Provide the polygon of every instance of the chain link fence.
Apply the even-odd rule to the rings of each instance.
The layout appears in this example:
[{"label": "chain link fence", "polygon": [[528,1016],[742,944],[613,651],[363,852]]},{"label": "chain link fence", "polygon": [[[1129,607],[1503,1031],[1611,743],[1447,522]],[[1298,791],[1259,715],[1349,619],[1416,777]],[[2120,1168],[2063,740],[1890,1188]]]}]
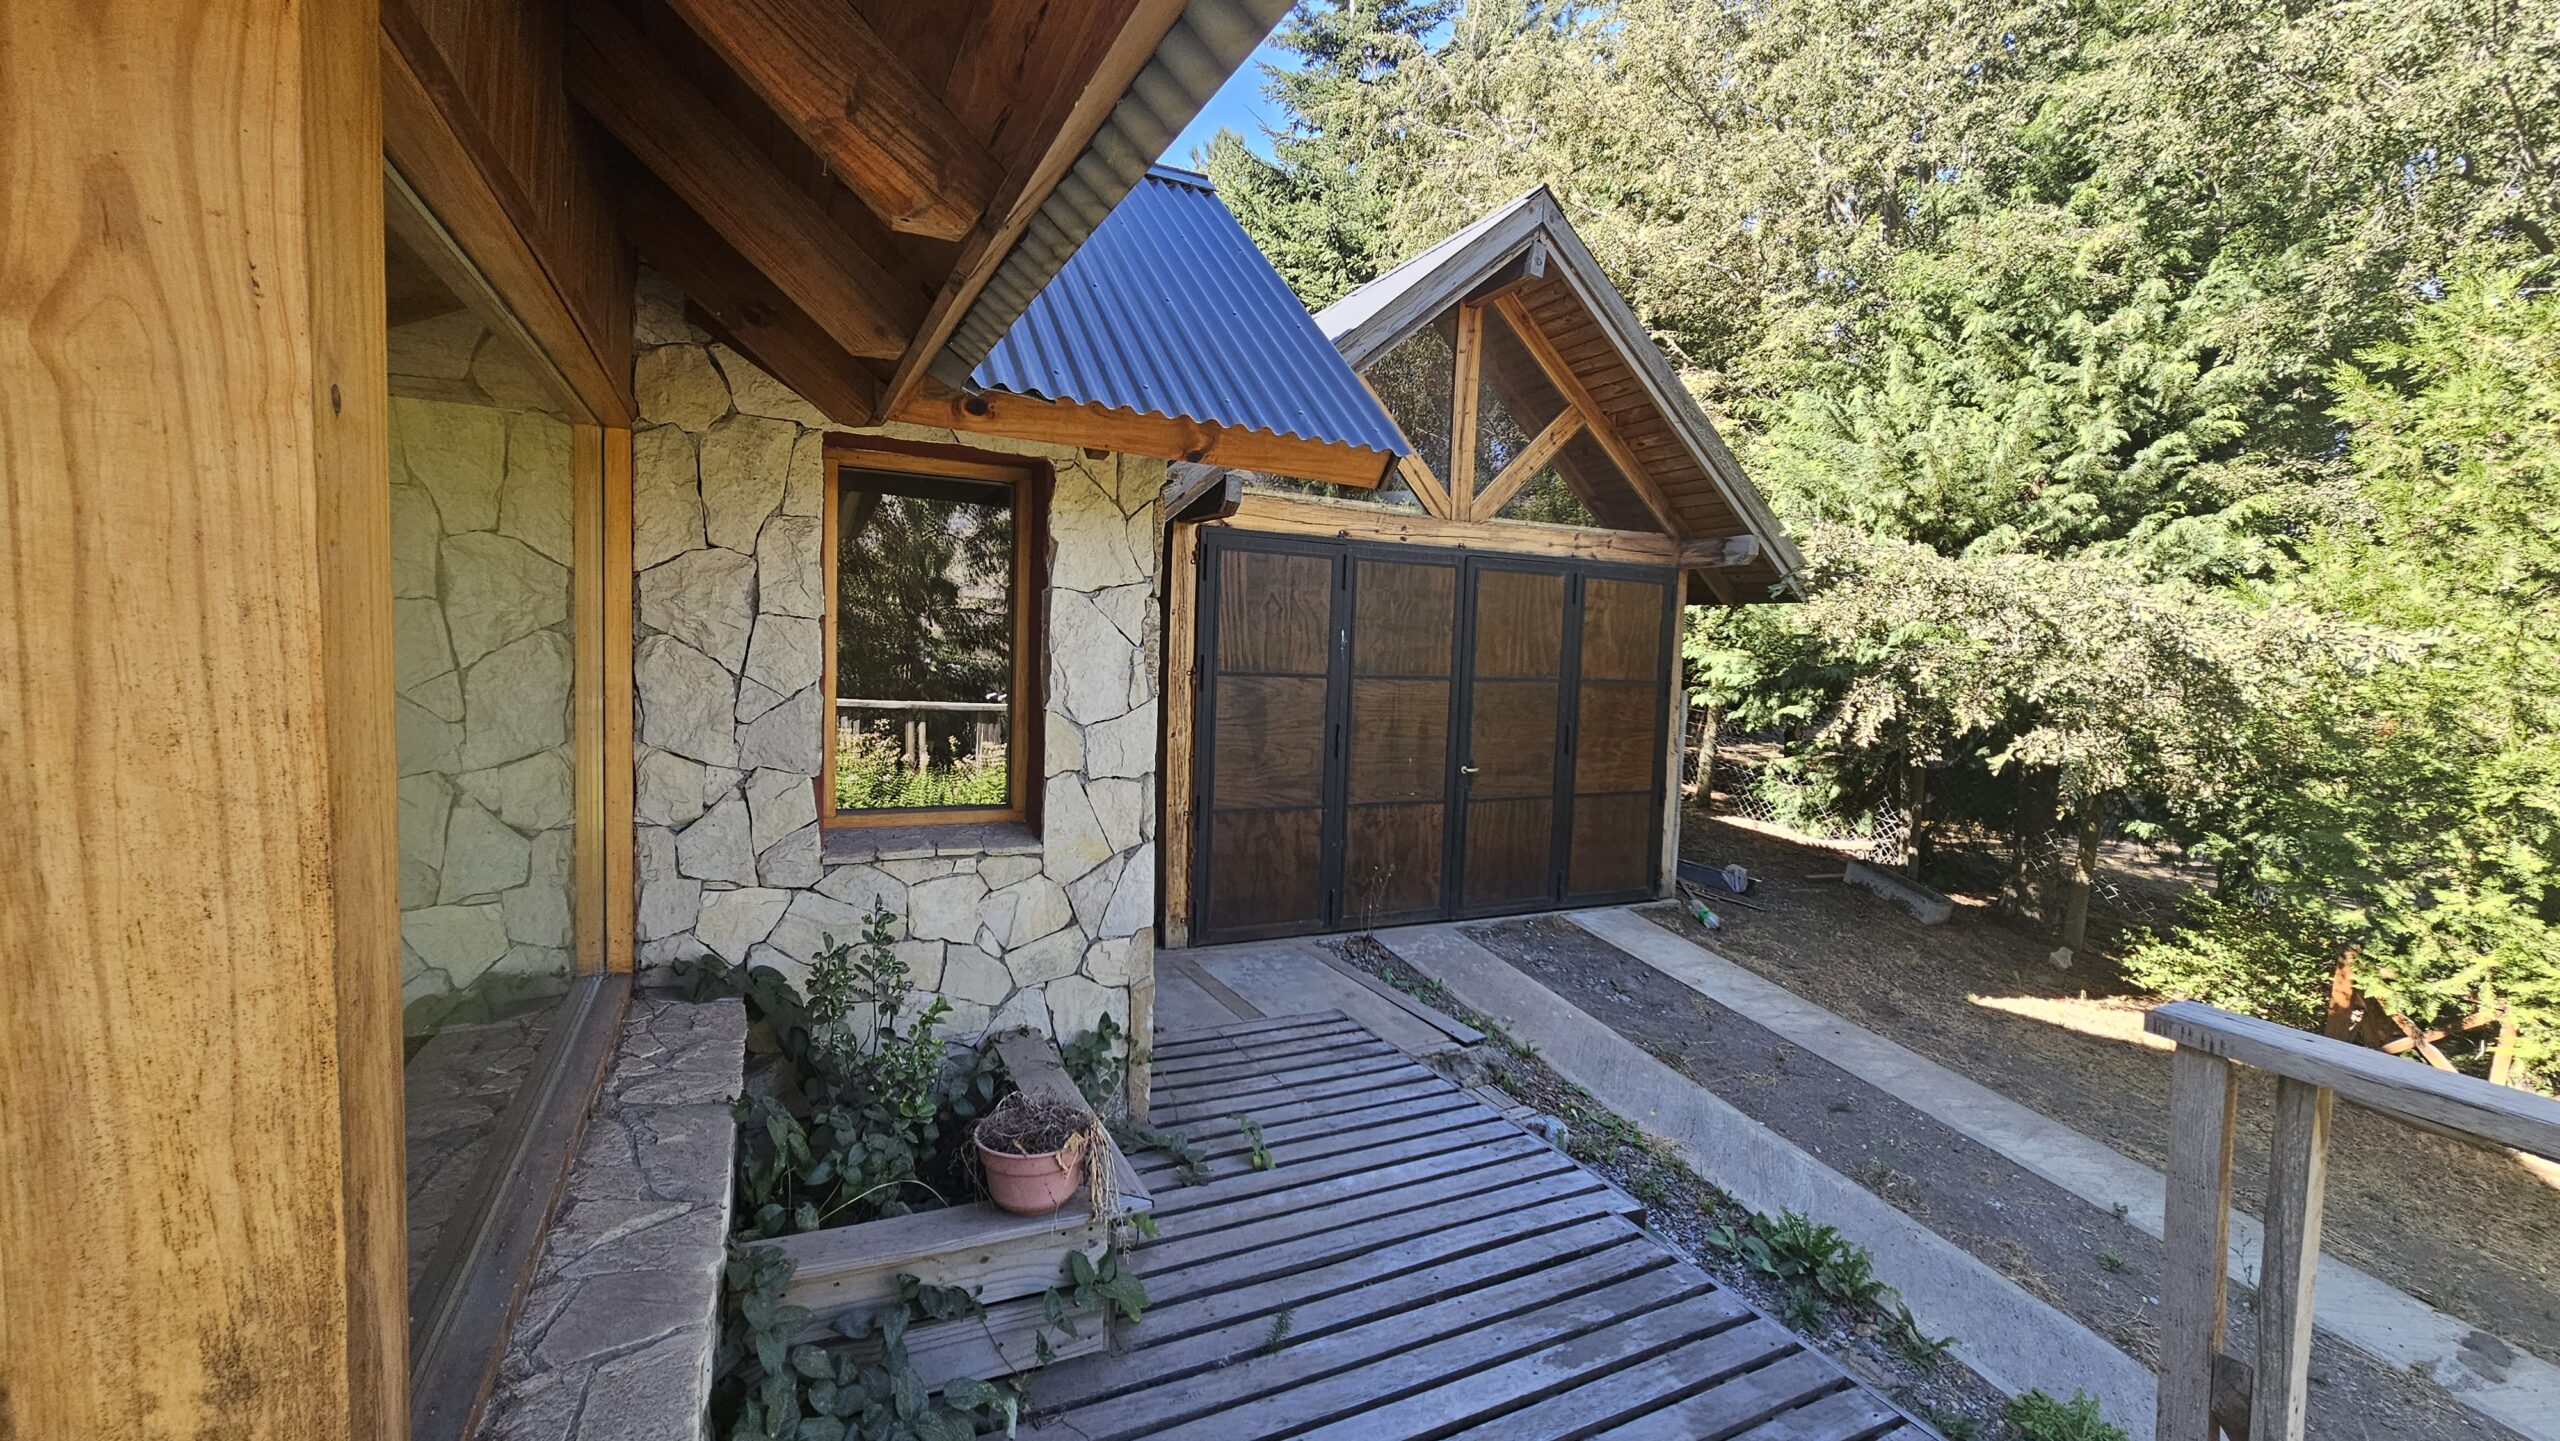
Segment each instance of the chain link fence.
[{"label": "chain link fence", "polygon": [[[1706,812],[1765,825],[1879,867],[1902,867],[1911,853],[1904,813],[1897,807],[1843,808],[1825,799],[1820,781],[1777,763],[1786,755],[1786,737],[1777,732],[1748,730],[1703,706],[1692,706],[1687,714],[1683,776],[1695,803]],[[1930,829],[1928,873],[1958,889],[1994,895],[2002,912],[2037,922],[2056,922],[2077,858],[2077,837],[2055,827],[2011,834],[1975,825],[1938,824]],[[2160,927],[2174,922],[2180,896],[2200,882],[2197,866],[2124,840],[2104,843],[2091,897],[2093,913],[2124,927]]]}]

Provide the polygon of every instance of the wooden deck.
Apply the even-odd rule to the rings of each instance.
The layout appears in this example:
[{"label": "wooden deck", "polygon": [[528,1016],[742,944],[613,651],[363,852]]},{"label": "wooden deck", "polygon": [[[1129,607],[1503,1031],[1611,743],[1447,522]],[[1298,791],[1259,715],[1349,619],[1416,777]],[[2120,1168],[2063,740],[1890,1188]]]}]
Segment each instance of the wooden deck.
[{"label": "wooden deck", "polygon": [[[1121,1328],[1119,1349],[1038,1371],[1031,1381],[1033,1434],[1046,1437],[1226,1441],[1308,1436],[1388,1441],[1404,1438],[1746,1438],[1750,1441],[1922,1441],[1926,1433],[1897,1409],[1637,1228],[1635,1201],[1338,1012],[1158,1035],[1152,1119],[1203,1143],[1213,1156],[1207,1183],[1185,1187],[1161,1154],[1133,1156],[1154,1197],[1162,1235],[1136,1254],[1152,1301],[1141,1325]],[[1257,1172],[1236,1117],[1257,1121],[1278,1164]]]}]

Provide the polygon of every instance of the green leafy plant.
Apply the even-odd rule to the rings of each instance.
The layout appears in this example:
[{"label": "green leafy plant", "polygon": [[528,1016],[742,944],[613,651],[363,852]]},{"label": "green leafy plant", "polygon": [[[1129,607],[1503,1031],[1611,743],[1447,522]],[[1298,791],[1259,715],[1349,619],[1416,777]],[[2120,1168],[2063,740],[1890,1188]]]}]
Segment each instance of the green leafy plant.
[{"label": "green leafy plant", "polygon": [[1104,1012],[1093,1029],[1059,1046],[1061,1063],[1088,1105],[1099,1115],[1114,1115],[1125,1095],[1128,1057],[1124,1044],[1126,1033],[1108,1011]]},{"label": "green leafy plant", "polygon": [[1148,1299],[1142,1280],[1124,1265],[1119,1246],[1107,1246],[1098,1260],[1077,1249],[1068,1252],[1062,1264],[1061,1284],[1050,1287],[1043,1295],[1044,1318],[1070,1336],[1081,1336],[1076,1317],[1079,1313],[1099,1318],[1115,1306],[1124,1320],[1134,1323],[1140,1320]]},{"label": "green leafy plant", "polygon": [[[850,1312],[835,1323],[836,1340],[808,1339],[815,1318],[808,1309],[782,1300],[794,1266],[777,1248],[732,1245],[725,1271],[725,1316],[714,1371],[712,1406],[716,1433],[730,1441],[970,1441],[986,1423],[1012,1434],[1019,1418],[1020,1393],[971,1378],[953,1378],[935,1397],[908,1357],[904,1341],[911,1324],[978,1314],[978,1305],[964,1290],[922,1284],[912,1275],[899,1276],[900,1298],[890,1305]],[[876,1354],[856,1343],[877,1340]]]},{"label": "green leafy plant", "polygon": [[1283,1307],[1274,1317],[1261,1349],[1264,1355],[1276,1355],[1284,1348],[1291,1334],[1294,1323],[1294,1307]]},{"label": "green leafy plant", "polygon": [[1130,1119],[1110,1128],[1125,1148],[1155,1150],[1169,1157],[1175,1164],[1177,1176],[1185,1185],[1203,1184],[1208,1180],[1208,1157],[1205,1149],[1185,1136]]},{"label": "green leafy plant", "polygon": [[2098,1398],[2080,1391],[2065,1403],[2038,1389],[2013,1398],[2003,1410],[2003,1418],[2023,1441],[2127,1441],[2127,1432],[2102,1419]]},{"label": "green leafy plant", "polygon": [[1250,1146],[1250,1164],[1255,1171],[1266,1171],[1272,1169],[1277,1163],[1267,1145],[1262,1127],[1253,1117],[1241,1114],[1233,1118]]},{"label": "green leafy plant", "polygon": [[1872,1275],[1872,1253],[1849,1241],[1833,1227],[1816,1223],[1796,1212],[1787,1211],[1775,1216],[1756,1214],[1739,1233],[1730,1226],[1718,1226],[1706,1236],[1708,1242],[1785,1285],[1790,1295],[1790,1325],[1799,1311],[1810,1320],[1804,1330],[1824,1324],[1833,1305],[1877,1305],[1891,1290]]},{"label": "green leafy plant", "polygon": [[1982,1427],[1979,1419],[1961,1412],[1930,1406],[1922,1409],[1923,1418],[1948,1441],[1976,1441]]}]

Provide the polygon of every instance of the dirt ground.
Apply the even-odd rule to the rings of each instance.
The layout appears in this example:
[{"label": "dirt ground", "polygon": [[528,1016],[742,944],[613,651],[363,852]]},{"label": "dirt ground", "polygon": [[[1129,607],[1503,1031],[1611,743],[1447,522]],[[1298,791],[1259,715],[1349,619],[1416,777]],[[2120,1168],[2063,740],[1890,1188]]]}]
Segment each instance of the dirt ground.
[{"label": "dirt ground", "polygon": [[[2054,942],[2010,928],[1976,898],[1963,897],[1951,924],[1925,928],[1896,907],[1839,881],[1838,852],[1694,814],[1684,820],[1683,853],[1692,860],[1745,865],[1757,882],[1748,896],[1719,910],[1723,928],[1711,934],[1667,907],[1655,919],[1806,998],[2154,1167],[2165,1165],[2168,1050],[2142,1032],[2142,1015],[2157,998],[2135,992],[2110,965],[2057,970],[2046,960]],[[2324,1249],[2497,1336],[2560,1364],[2560,1186],[2508,1154],[2441,1139],[2349,1106],[2339,1107],[2334,1127]],[[2246,1211],[2263,1192],[2272,1081],[2244,1067],[2235,1192]],[[2494,1367],[2496,1341],[2483,1338],[2483,1363]]]},{"label": "dirt ground", "polygon": [[[1467,927],[1467,934],[1673,1069],[1957,1245],[2147,1365],[2156,1365],[2158,1300],[2163,1288],[2163,1244],[2133,1225],[2027,1171],[1934,1118],[1704,996],[1558,916]],[[2310,1432],[2339,1441],[2514,1441],[2514,1433],[2466,1411],[2441,1389],[2322,1335],[2314,1338]],[[2230,1346],[2244,1356],[2254,1347],[2252,1296],[2240,1287],[2232,1308]]]}]

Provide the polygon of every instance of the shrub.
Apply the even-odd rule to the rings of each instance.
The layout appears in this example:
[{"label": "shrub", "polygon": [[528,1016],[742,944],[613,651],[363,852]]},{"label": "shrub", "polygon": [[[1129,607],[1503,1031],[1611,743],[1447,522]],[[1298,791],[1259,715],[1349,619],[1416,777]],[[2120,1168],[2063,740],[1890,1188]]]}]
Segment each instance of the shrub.
[{"label": "shrub", "polygon": [[2061,1402],[2039,1389],[2013,1398],[2002,1412],[2007,1424],[2025,1441],[2127,1441],[2127,1433],[2102,1419],[2097,1398],[2085,1392],[2076,1392],[2069,1402]]}]

